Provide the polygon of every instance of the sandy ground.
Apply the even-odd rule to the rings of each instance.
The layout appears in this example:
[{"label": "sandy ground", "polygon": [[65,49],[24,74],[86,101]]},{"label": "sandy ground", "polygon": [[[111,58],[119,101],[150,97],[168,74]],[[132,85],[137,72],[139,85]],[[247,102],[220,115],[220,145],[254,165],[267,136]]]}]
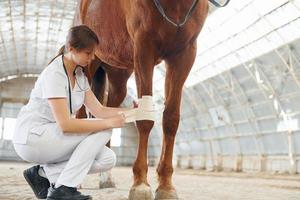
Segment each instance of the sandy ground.
[{"label": "sandy ground", "polygon": [[[173,180],[180,199],[191,200],[300,200],[300,175],[271,175],[263,174],[235,173],[213,172],[207,172],[203,171],[175,169]],[[35,199],[34,195],[22,176],[22,171],[32,165],[24,163],[0,162],[0,200],[30,200]],[[131,168],[127,167],[115,167],[112,172],[117,187],[113,189],[98,189],[98,185],[99,175],[88,175],[83,184],[82,193],[92,195],[94,199],[99,200],[103,199],[108,200],[127,200],[130,187],[132,183],[132,177]],[[151,167],[148,174],[153,193],[157,186],[155,169]]]}]

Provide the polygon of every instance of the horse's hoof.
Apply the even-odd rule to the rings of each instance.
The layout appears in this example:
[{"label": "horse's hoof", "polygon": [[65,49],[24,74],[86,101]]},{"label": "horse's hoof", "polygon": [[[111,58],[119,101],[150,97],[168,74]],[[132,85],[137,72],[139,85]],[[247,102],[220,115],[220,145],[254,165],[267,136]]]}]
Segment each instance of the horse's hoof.
[{"label": "horse's hoof", "polygon": [[172,190],[168,191],[160,189],[158,189],[155,193],[155,200],[177,200],[179,199],[177,194],[176,190]]},{"label": "horse's hoof", "polygon": [[110,188],[115,188],[116,186],[112,178],[110,171],[108,172],[104,172],[100,173],[99,189]]},{"label": "horse's hoof", "polygon": [[109,180],[102,182],[101,180],[99,183],[99,189],[110,188],[115,188],[116,187],[115,183],[111,180]]},{"label": "horse's hoof", "polygon": [[132,187],[129,193],[129,197],[128,200],[153,200],[153,195],[150,187],[143,183],[143,184],[140,185],[135,187]]}]

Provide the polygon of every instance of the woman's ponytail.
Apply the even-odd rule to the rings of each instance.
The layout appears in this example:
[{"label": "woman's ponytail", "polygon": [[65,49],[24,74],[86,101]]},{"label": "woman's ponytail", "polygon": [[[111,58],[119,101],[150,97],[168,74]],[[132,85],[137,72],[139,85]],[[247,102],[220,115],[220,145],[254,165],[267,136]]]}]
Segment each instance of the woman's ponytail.
[{"label": "woman's ponytail", "polygon": [[65,45],[63,45],[59,50],[57,55],[48,63],[48,65],[54,61],[57,57],[64,54],[65,50]]}]

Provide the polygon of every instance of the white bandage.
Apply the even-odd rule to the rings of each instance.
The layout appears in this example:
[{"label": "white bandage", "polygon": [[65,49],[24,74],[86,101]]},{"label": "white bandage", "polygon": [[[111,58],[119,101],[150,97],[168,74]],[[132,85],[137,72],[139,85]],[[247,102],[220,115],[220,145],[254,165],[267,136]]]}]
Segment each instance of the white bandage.
[{"label": "white bandage", "polygon": [[136,108],[121,112],[125,115],[125,122],[127,123],[142,120],[148,120],[155,121],[156,112],[155,110],[155,106],[151,96],[142,96],[142,98],[140,99],[138,99],[138,108]]},{"label": "white bandage", "polygon": [[155,106],[153,101],[152,96],[142,96],[142,98],[140,99],[138,99],[138,108],[142,109],[140,110],[149,111],[153,111],[155,110]]}]

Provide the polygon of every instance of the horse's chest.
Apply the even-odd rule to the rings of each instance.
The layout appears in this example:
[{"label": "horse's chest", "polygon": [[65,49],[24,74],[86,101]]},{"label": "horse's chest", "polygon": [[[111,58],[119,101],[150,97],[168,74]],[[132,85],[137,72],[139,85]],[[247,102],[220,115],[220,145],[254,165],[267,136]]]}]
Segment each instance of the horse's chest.
[{"label": "horse's chest", "polygon": [[155,41],[154,41],[157,47],[158,53],[159,51],[160,56],[164,57],[165,56],[170,55],[179,51],[183,49],[190,43],[194,41],[197,35],[196,33],[186,30],[180,28],[175,31],[166,32],[162,32],[158,33],[158,34]]}]

